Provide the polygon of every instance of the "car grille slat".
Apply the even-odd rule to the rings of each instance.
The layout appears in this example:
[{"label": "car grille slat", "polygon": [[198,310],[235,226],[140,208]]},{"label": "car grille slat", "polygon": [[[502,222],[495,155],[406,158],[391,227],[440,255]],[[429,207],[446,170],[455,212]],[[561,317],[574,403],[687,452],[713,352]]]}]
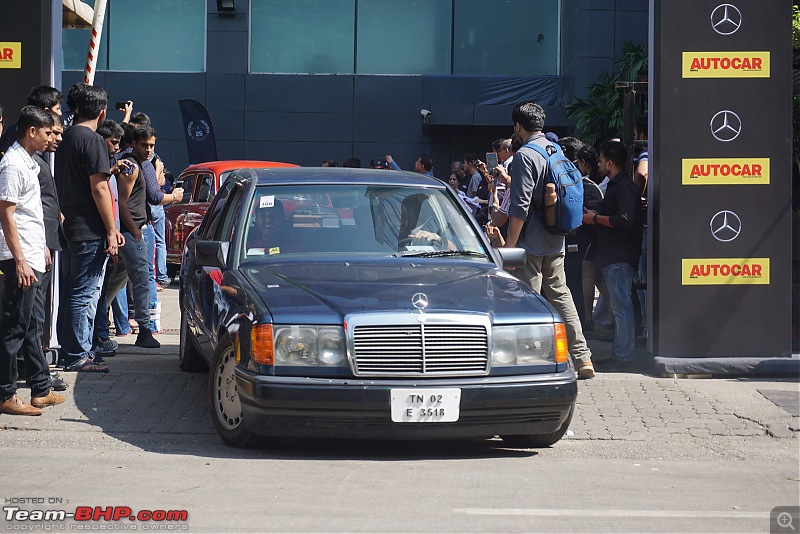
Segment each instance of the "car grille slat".
[{"label": "car grille slat", "polygon": [[484,325],[438,325],[420,324],[416,325],[356,325],[353,330],[354,361],[356,374],[360,376],[421,375],[445,376],[474,375],[486,374],[488,365],[488,332]]}]

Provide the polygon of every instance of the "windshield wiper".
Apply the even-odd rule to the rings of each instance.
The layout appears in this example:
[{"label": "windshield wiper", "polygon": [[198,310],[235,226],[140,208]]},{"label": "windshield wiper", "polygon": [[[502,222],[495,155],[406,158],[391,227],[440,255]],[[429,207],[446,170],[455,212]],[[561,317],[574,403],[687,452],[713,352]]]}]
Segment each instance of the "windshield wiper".
[{"label": "windshield wiper", "polygon": [[439,250],[437,251],[409,251],[392,254],[392,257],[435,257],[458,256],[471,256],[486,257],[486,254],[478,252],[465,250]]}]

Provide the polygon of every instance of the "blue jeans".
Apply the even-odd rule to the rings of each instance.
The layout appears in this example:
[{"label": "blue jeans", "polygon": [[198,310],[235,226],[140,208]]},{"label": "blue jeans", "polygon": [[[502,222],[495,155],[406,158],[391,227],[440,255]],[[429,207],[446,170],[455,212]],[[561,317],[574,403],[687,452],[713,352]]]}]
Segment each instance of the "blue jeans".
[{"label": "blue jeans", "polygon": [[[148,274],[149,274],[144,229],[142,229],[142,238],[139,242],[135,241],[134,237],[130,232],[124,231],[122,233],[125,239],[125,245],[119,249],[119,258],[107,283],[107,299],[114,299],[120,292],[130,277],[135,309],[135,318],[141,329],[148,328],[150,321],[148,304],[150,296]],[[103,310],[107,322],[107,307],[104,306]]]},{"label": "blue jeans", "polygon": [[99,296],[97,289],[106,259],[105,244],[103,239],[87,241],[70,241],[69,248],[61,251],[60,276],[60,305],[57,323],[57,330],[63,358],[66,366],[70,366],[89,356],[92,345],[92,330],[90,326],[94,317],[90,317],[91,308],[95,307]]},{"label": "blue jeans", "polygon": [[112,302],[112,312],[117,334],[129,334],[131,331],[128,314],[127,288],[123,287]]},{"label": "blue jeans", "polygon": [[[646,284],[647,282],[647,238],[648,228],[645,223],[643,230],[642,249],[640,257],[638,271],[635,278],[635,282]],[[647,327],[647,307],[646,302],[647,290],[638,290],[638,295],[641,311],[642,322],[645,328]]]},{"label": "blue jeans", "polygon": [[166,254],[165,231],[165,214],[164,207],[160,205],[151,205],[152,223],[155,236],[155,275],[156,281],[167,281],[169,278],[167,273]]},{"label": "blue jeans", "polygon": [[[142,231],[143,239],[145,243],[147,260],[148,262],[149,286],[148,310],[156,307],[158,300],[157,295],[154,260],[155,234],[152,225],[147,225]],[[150,331],[155,331],[155,324],[150,324],[148,321],[145,325],[149,324]]]},{"label": "blue jeans", "polygon": [[609,307],[615,319],[615,337],[612,350],[612,357],[621,360],[630,361],[635,344],[635,318],[632,299],[632,284],[635,273],[634,267],[626,263],[614,263],[601,269],[603,291],[607,298]]}]

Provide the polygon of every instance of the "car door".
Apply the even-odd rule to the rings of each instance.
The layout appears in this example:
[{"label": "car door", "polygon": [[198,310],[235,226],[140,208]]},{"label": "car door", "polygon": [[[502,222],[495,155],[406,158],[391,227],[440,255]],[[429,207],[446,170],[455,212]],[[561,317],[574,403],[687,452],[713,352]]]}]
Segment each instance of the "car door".
[{"label": "car door", "polygon": [[184,190],[184,195],[180,203],[164,205],[166,221],[166,229],[165,236],[167,251],[167,260],[169,263],[180,264],[182,259],[183,250],[186,238],[191,230],[195,226],[189,226],[188,232],[185,222],[190,209],[196,180],[196,176],[195,172],[186,172],[179,177],[176,186],[180,185]]},{"label": "car door", "polygon": [[[212,275],[219,280],[219,275],[224,275],[225,267],[198,266],[194,264],[191,284],[195,314],[196,338],[202,350],[210,354],[216,345],[220,329],[218,323],[218,305],[215,301],[217,284]],[[242,207],[243,186],[241,181],[231,180],[225,183],[207,212],[206,217],[196,234],[194,242],[198,240],[207,240],[221,242],[226,252],[226,258],[238,212]]]}]

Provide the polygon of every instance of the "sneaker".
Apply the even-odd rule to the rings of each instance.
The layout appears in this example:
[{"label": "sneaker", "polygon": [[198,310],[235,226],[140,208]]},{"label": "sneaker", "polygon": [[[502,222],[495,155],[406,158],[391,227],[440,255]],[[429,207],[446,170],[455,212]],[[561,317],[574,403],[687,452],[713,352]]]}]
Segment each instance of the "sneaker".
[{"label": "sneaker", "polygon": [[57,405],[65,402],[66,397],[55,393],[52,391],[45,396],[37,397],[31,397],[31,403],[33,406],[38,408]]},{"label": "sneaker", "polygon": [[116,341],[109,339],[104,340],[99,340],[92,348],[92,352],[98,355],[105,356],[114,356],[119,346],[119,345]]},{"label": "sneaker", "polygon": [[68,388],[68,384],[63,380],[57,377],[50,376],[49,387],[56,391],[64,391]]},{"label": "sneaker", "polygon": [[160,343],[153,337],[152,333],[149,329],[145,328],[140,328],[140,330],[136,340],[135,345],[140,347],[147,348],[160,348]]},{"label": "sneaker", "polygon": [[69,365],[64,367],[64,370],[68,372],[86,372],[109,373],[109,367],[100,364],[88,356]]},{"label": "sneaker", "polygon": [[42,414],[42,410],[33,406],[25,404],[16,394],[0,403],[0,413],[11,415],[37,416]]},{"label": "sneaker", "polygon": [[163,289],[165,289],[169,287],[171,282],[171,279],[166,279],[162,280],[157,280],[157,284]]},{"label": "sneaker", "polygon": [[575,366],[576,371],[578,379],[590,379],[595,377],[595,372],[594,367],[591,361],[585,361],[577,360]]}]

